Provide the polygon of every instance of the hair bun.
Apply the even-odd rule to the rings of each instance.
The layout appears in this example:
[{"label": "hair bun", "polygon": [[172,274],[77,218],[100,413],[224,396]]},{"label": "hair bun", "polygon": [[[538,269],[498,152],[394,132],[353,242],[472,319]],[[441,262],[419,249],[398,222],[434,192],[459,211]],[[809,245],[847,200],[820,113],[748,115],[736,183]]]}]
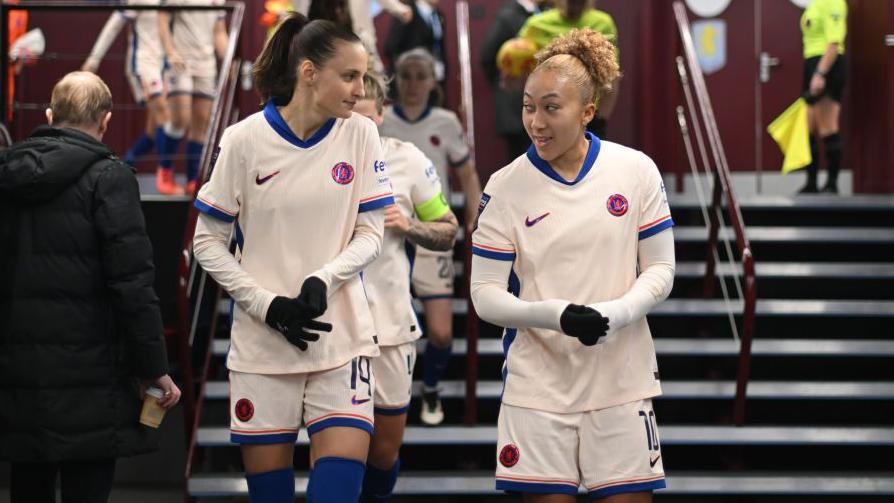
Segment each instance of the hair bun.
[{"label": "hair bun", "polygon": [[536,54],[535,58],[539,66],[554,56],[565,55],[572,56],[582,63],[594,85],[597,94],[603,89],[610,88],[613,81],[620,76],[619,68],[616,57],[616,50],[614,44],[603,35],[588,28],[573,30],[552,40],[547,46]]}]

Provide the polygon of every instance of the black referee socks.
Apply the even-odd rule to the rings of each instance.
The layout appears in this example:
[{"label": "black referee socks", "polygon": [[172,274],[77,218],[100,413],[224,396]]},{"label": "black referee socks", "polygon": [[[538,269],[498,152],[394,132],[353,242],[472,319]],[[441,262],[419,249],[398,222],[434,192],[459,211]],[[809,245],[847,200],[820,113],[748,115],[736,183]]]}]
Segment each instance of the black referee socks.
[{"label": "black referee socks", "polygon": [[812,160],[810,164],[806,166],[807,181],[804,187],[798,193],[814,193],[818,192],[817,179],[817,173],[819,164],[818,155],[818,142],[816,136],[810,134],[809,139],[809,143]]},{"label": "black referee socks", "polygon": [[840,133],[835,133],[825,137],[823,139],[828,172],[828,178],[825,186],[822,192],[838,193],[837,183],[838,175],[840,170],[842,154],[842,141]]}]

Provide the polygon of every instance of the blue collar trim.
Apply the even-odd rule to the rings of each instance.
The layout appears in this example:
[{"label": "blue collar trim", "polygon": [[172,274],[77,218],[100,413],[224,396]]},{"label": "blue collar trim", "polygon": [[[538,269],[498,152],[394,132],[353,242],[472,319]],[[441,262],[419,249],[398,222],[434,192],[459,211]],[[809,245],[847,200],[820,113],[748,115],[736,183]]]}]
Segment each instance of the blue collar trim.
[{"label": "blue collar trim", "polygon": [[426,118],[430,114],[432,109],[431,105],[427,105],[425,109],[419,117],[414,120],[408,119],[403,110],[399,105],[395,103],[392,107],[394,112],[399,118],[408,123],[412,124],[420,122]]},{"label": "blue collar trim", "polygon": [[592,168],[599,154],[601,147],[601,142],[597,136],[586,130],[585,135],[589,141],[589,145],[587,153],[577,177],[572,181],[567,181],[556,172],[549,163],[541,158],[537,153],[534,144],[530,146],[526,154],[531,163],[546,176],[565,185],[574,185],[584,178]]},{"label": "blue collar trim", "polygon": [[306,149],[312,147],[320,142],[328,135],[335,123],[336,119],[332,118],[325,122],[323,126],[316,131],[309,139],[303,140],[297,137],[282,117],[277,107],[286,105],[286,100],[279,98],[273,98],[268,101],[264,108],[263,113],[265,118],[270,126],[283,138],[297,147]]}]

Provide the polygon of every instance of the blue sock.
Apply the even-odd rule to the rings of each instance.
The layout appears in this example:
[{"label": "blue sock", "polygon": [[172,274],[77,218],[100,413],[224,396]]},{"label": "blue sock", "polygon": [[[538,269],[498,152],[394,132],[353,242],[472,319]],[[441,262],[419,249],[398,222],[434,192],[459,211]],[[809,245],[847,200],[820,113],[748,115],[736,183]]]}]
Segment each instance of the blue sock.
[{"label": "blue sock", "polygon": [[310,502],[313,501],[313,497],[311,491],[311,487],[309,481],[313,478],[313,474],[314,470],[313,469],[309,469],[308,474],[308,482],[305,493],[305,498],[306,502]]},{"label": "blue sock", "polygon": [[308,503],[328,503],[357,502],[360,495],[366,466],[360,461],[337,457],[325,457],[317,460],[311,473],[307,491],[308,497]]},{"label": "blue sock", "polygon": [[295,480],[292,468],[284,468],[282,469],[254,474],[246,474],[246,479],[248,483],[249,493],[251,503],[292,503],[295,498]]},{"label": "blue sock", "polygon": [[389,470],[380,470],[371,465],[367,466],[363,482],[363,490],[360,499],[360,503],[384,503],[389,501],[396,483],[400,467],[400,461],[399,458]]},{"label": "blue sock", "polygon": [[159,158],[159,166],[165,169],[171,169],[174,167],[173,156],[178,150],[181,141],[183,137],[182,132],[179,137],[167,133],[163,127],[156,128],[156,148]]},{"label": "blue sock", "polygon": [[201,156],[204,144],[193,140],[189,140],[186,145],[187,181],[193,181],[198,177],[198,173]]},{"label": "blue sock", "polygon": [[138,158],[149,152],[154,148],[155,144],[154,140],[144,133],[140,136],[126,153],[124,159],[126,163],[133,165],[137,162]]},{"label": "blue sock", "polygon": [[435,346],[429,341],[426,345],[424,356],[423,380],[425,387],[431,389],[436,388],[439,382],[445,373],[452,351],[452,344],[446,348],[441,349]]}]

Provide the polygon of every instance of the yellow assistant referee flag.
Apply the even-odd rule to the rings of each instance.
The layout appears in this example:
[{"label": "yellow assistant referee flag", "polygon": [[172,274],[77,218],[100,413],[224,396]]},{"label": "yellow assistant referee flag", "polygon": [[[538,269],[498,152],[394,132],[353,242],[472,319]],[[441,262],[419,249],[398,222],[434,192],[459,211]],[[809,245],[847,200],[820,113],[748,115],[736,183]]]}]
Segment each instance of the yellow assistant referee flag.
[{"label": "yellow assistant referee flag", "polygon": [[776,141],[784,156],[782,170],[783,174],[805,167],[812,162],[812,157],[809,144],[809,135],[807,115],[807,103],[803,97],[798,99],[768,125],[767,132]]}]

